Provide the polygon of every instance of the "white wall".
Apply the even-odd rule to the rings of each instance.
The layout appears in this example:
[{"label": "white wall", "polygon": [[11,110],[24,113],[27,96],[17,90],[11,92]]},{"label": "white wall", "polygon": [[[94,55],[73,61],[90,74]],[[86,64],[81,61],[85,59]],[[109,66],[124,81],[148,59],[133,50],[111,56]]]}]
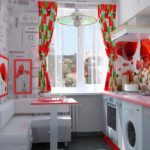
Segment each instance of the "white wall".
[{"label": "white wall", "polygon": [[[9,14],[10,12],[8,4],[6,0],[0,0],[0,54],[6,56],[4,57],[8,57],[8,37],[10,32],[9,19]],[[4,101],[3,100],[7,99],[7,95],[6,97],[0,99],[0,103]]]},{"label": "white wall", "polygon": [[[9,98],[33,97],[37,95],[38,93],[38,17],[37,6],[35,2],[36,1],[26,0],[21,3],[13,1],[9,1],[9,5],[11,9],[11,16],[10,25],[11,29],[10,29],[8,46],[9,48],[9,53],[10,63],[9,68],[11,73],[9,83]],[[19,58],[32,59],[32,95],[14,95],[14,84],[13,79],[14,79],[13,75],[14,71],[14,60],[15,58]]]}]

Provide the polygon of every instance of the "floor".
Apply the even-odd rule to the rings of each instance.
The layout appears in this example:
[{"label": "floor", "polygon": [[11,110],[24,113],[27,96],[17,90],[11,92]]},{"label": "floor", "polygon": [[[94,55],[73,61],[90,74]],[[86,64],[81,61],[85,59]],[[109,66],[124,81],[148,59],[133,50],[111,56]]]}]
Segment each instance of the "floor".
[{"label": "floor", "polygon": [[[59,149],[68,150],[111,150],[106,144],[103,140],[101,135],[93,135],[87,136],[88,135],[84,136],[74,136],[72,137],[72,141],[69,145],[65,147],[63,143],[59,143]],[[43,144],[33,144],[32,149],[33,150],[48,150],[49,148],[49,144],[47,143]]]}]

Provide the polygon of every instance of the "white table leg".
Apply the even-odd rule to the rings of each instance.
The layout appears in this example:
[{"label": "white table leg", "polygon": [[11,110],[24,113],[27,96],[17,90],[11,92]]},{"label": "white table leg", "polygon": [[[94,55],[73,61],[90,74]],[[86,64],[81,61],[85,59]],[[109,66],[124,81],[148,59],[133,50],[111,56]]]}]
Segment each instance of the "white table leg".
[{"label": "white table leg", "polygon": [[58,128],[57,113],[57,105],[51,105],[51,112],[50,110],[51,113],[50,118],[51,116],[50,121],[50,150],[57,150],[57,142]]}]

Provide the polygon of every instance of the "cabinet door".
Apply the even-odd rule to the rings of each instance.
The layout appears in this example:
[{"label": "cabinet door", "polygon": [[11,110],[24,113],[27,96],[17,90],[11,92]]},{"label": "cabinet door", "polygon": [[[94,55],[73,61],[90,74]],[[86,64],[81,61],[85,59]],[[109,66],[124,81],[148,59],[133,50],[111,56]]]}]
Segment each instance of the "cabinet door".
[{"label": "cabinet door", "polygon": [[134,15],[136,15],[138,8],[138,0],[119,0],[118,3],[119,3],[118,8],[118,20],[119,18],[118,22],[119,20],[119,25],[120,25],[126,22],[131,19]]},{"label": "cabinet door", "polygon": [[150,1],[148,0],[118,0],[118,25],[121,25],[127,22],[131,19],[137,15],[142,11],[148,7],[149,5],[150,7]]},{"label": "cabinet door", "polygon": [[[104,119],[103,104],[102,97],[99,95],[79,95],[75,96],[70,96],[75,99],[80,103],[75,111],[77,112],[72,112],[72,121],[74,121],[75,122],[71,125],[75,124],[75,128],[74,132],[95,132],[104,131]],[[76,118],[75,120],[73,119]]]}]

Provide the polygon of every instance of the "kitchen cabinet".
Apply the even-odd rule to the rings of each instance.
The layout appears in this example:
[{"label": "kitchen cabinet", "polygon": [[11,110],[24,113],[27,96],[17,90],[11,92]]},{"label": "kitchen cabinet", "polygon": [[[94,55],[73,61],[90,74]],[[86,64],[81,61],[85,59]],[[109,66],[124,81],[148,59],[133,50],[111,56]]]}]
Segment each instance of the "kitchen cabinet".
[{"label": "kitchen cabinet", "polygon": [[150,146],[150,141],[149,143],[150,135],[150,129],[149,131],[150,123],[150,96],[144,96],[140,94],[127,94],[129,93],[123,94],[116,94],[113,92],[102,92],[101,94],[106,95],[104,96],[110,97],[117,100],[116,106],[117,109],[116,114],[117,126],[118,144],[117,142],[118,147],[122,150],[149,150]]},{"label": "kitchen cabinet", "polygon": [[149,142],[150,138],[150,128],[149,130],[150,126],[150,108],[144,107],[143,106],[143,111],[142,118],[143,116],[142,121],[143,125],[142,123],[143,133],[142,137],[144,138],[142,138],[143,144],[143,150],[149,150],[150,148],[150,140]]},{"label": "kitchen cabinet", "polygon": [[86,95],[88,94],[82,95],[83,94],[79,95],[73,95],[67,96],[73,98],[79,102],[79,105],[72,108],[73,110],[71,116],[72,114],[72,120],[73,132],[103,132],[104,130],[105,125],[104,124],[103,104],[103,102],[102,98],[99,94],[95,95]]},{"label": "kitchen cabinet", "polygon": [[148,6],[150,6],[150,1],[148,0],[118,0],[118,24],[119,26],[126,23],[131,19],[143,11],[143,13],[145,12],[144,9],[145,11],[147,7],[147,11],[148,9],[149,11]]}]

